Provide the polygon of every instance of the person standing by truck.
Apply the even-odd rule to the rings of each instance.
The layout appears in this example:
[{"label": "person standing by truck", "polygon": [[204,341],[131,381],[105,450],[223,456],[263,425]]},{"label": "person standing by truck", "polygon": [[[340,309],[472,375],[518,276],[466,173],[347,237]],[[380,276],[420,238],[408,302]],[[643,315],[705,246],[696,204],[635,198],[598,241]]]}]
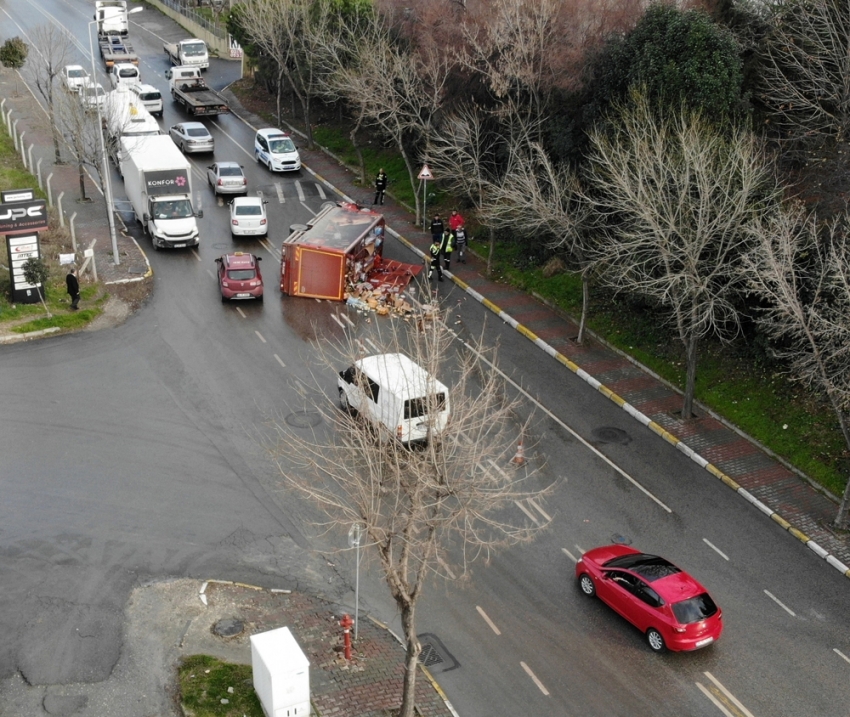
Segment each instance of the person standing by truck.
[{"label": "person standing by truck", "polygon": [[380,168],[375,180],[374,184],[376,192],[375,194],[375,198],[372,204],[378,204],[383,205],[385,193],[388,183],[388,178],[383,168]]}]

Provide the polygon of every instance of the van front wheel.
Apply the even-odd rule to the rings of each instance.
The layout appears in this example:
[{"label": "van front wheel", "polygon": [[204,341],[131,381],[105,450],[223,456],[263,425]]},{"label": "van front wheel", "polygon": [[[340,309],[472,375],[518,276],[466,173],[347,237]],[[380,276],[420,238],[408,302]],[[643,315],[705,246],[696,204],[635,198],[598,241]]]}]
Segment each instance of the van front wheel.
[{"label": "van front wheel", "polygon": [[351,407],[346,393],[343,388],[339,388],[339,395],[340,405],[343,411],[347,413],[351,413]]}]

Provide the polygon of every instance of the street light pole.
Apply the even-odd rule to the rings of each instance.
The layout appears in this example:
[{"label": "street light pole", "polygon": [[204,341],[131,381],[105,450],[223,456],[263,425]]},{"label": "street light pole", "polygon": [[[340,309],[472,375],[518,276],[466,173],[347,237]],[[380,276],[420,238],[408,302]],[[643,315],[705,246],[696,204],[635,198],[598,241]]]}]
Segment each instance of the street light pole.
[{"label": "street light pole", "polygon": [[[96,92],[97,82],[97,77],[91,29],[99,21],[96,19],[88,23],[88,32],[90,44],[90,52],[92,71],[92,80],[95,90],[95,104],[97,112],[98,131],[100,143],[101,154],[102,174],[104,181],[107,210],[107,216],[113,253],[114,264],[119,266],[120,262],[114,216],[114,204],[112,190],[110,170],[108,162],[100,102]],[[142,6],[129,11],[127,15],[143,11]]]}]

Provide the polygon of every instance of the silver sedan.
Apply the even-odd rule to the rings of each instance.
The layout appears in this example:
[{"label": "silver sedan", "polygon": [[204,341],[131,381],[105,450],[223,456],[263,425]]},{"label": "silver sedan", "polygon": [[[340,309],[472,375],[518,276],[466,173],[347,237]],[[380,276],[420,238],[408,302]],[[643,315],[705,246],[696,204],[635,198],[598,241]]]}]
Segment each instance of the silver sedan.
[{"label": "silver sedan", "polygon": [[247,179],[243,172],[243,167],[236,162],[228,161],[214,163],[207,168],[207,173],[208,183],[213,189],[216,195],[225,194],[245,194],[247,191]]},{"label": "silver sedan", "polygon": [[184,122],[173,126],[169,130],[169,135],[183,153],[205,153],[214,151],[214,139],[206,127],[201,122]]}]

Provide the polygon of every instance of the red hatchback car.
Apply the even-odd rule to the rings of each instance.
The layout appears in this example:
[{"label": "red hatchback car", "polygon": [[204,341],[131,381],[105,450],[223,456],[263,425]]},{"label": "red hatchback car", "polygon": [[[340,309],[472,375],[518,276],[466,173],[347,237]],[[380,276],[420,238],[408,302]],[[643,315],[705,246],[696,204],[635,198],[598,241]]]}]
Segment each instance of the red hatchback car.
[{"label": "red hatchback car", "polygon": [[645,634],[649,647],[657,653],[665,650],[684,651],[695,650],[713,643],[720,637],[722,630],[722,612],[699,582],[664,558],[642,553],[626,545],[610,545],[589,550],[577,561],[576,574],[581,591],[588,596],[596,596]]},{"label": "red hatchback car", "polygon": [[263,300],[264,286],[259,264],[261,258],[249,253],[238,252],[226,254],[216,259],[218,266],[218,279],[221,293],[222,301],[234,299],[253,299]]}]

